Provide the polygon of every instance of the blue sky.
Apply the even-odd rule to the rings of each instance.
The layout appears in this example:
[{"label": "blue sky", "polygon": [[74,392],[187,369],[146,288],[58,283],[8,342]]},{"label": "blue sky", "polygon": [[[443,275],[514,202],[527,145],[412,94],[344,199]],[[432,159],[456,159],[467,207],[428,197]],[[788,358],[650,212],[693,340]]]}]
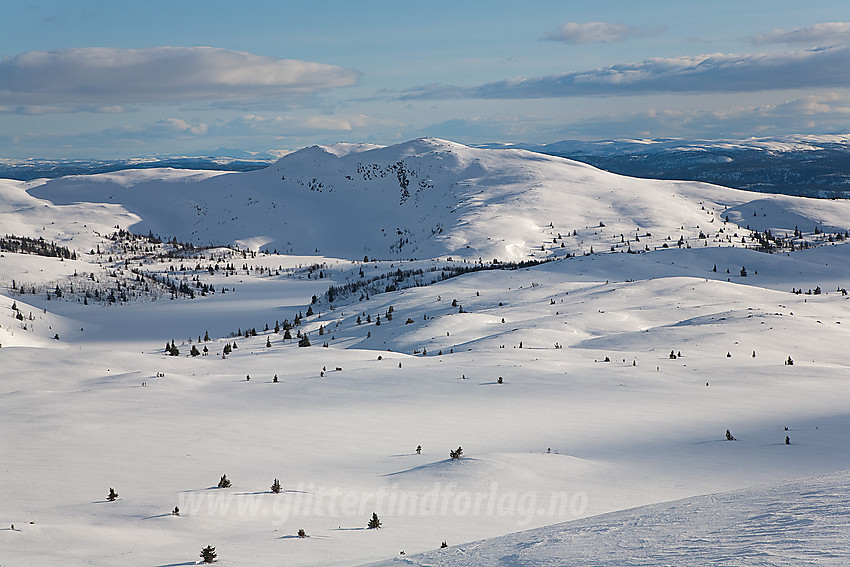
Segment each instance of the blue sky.
[{"label": "blue sky", "polygon": [[4,4],[0,36],[0,158],[104,158],[164,154],[192,154],[284,151],[317,143],[360,141],[387,144],[422,136],[444,137],[463,143],[508,142],[547,143],[567,139],[674,137],[709,139],[850,131],[850,5],[847,1],[715,0],[711,2],[665,1],[428,1],[293,2],[279,1],[21,1]]}]

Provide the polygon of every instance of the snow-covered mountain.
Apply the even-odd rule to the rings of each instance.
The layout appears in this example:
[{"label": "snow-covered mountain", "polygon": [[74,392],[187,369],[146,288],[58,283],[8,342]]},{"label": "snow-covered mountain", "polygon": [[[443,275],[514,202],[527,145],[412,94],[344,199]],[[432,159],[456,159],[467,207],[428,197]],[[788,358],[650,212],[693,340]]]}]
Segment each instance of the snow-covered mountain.
[{"label": "snow-covered mountain", "polygon": [[608,173],[575,161],[521,150],[475,149],[442,140],[427,138],[387,147],[348,144],[308,148],[288,155],[264,170],[225,174],[179,170],[135,170],[46,181],[29,189],[29,194],[61,206],[81,202],[119,204],[141,221],[121,226],[137,233],[152,233],[199,245],[230,244],[294,254],[321,254],[352,259],[367,257],[406,259],[448,256],[477,260],[518,260],[613,250],[646,250],[683,240],[696,246],[701,233],[707,240],[728,241],[745,236],[719,232],[726,218],[743,228],[781,232],[843,231],[849,229],[846,203],[819,202],[746,192],[697,183],[643,180]]},{"label": "snow-covered mountain", "polygon": [[[847,410],[850,327],[850,203],[744,192],[700,183],[630,179],[562,158],[522,151],[476,149],[427,138],[389,147],[345,144],[305,149],[255,172],[139,170],[52,180],[0,181],[0,356],[0,563],[6,565],[192,565],[208,544],[216,548],[220,565],[355,565],[394,558],[399,565],[558,565],[584,562],[643,565],[762,561],[766,564],[847,564],[845,494],[850,460],[850,418]],[[492,258],[551,261],[519,264],[491,263]],[[197,249],[191,243],[239,244]],[[382,528],[365,528],[374,512]],[[233,485],[217,488],[223,474]]]},{"label": "snow-covered mountain", "polygon": [[799,135],[774,138],[753,138],[742,140],[623,139],[588,142],[582,141],[564,141],[543,145],[490,145],[485,147],[519,147],[543,153],[572,158],[618,174],[657,179],[681,179],[708,182],[757,192],[787,194],[823,198],[847,198],[850,194],[850,134],[833,134],[829,135]]}]

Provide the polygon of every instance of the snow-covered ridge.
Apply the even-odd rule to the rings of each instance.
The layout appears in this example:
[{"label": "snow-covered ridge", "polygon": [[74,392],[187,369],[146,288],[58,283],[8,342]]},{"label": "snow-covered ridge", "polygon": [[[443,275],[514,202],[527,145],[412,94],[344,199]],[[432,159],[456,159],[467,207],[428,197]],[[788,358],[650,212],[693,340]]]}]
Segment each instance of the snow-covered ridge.
[{"label": "snow-covered ridge", "polygon": [[[741,226],[782,231],[850,228],[847,203],[810,204],[782,196],[765,196],[704,184],[638,179],[611,174],[572,160],[520,150],[475,149],[444,140],[425,138],[386,147],[348,144],[309,147],[286,156],[264,170],[227,174],[157,169],[65,178],[41,182],[28,193],[58,205],[84,202],[117,204],[142,220],[125,228],[138,233],[152,233],[199,245],[260,242],[268,250],[298,254],[316,253],[345,258],[425,258],[449,256],[478,260],[518,260],[605,251],[641,251],[705,235],[718,238],[722,220],[742,220]],[[794,223],[781,211],[794,209]],[[766,217],[762,205],[779,214]],[[755,212],[762,220],[743,219]]]},{"label": "snow-covered ridge", "polygon": [[544,145],[512,144],[489,145],[484,147],[519,147],[548,154],[568,157],[592,164],[605,170],[627,175],[657,179],[679,179],[694,180],[765,193],[784,194],[823,198],[847,198],[850,194],[847,188],[850,177],[850,134],[830,134],[826,135],[798,135],[768,138],[752,138],[736,140],[624,139],[593,141],[568,140]]}]

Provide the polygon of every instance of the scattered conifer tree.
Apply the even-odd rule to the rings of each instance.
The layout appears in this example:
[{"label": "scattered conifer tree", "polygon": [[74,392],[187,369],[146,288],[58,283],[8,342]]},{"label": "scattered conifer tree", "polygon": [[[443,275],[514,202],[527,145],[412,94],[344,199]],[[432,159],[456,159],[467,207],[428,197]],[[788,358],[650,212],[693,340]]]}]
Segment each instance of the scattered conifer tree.
[{"label": "scattered conifer tree", "polygon": [[420,456],[422,448],[421,445],[418,445],[416,449],[416,454]]},{"label": "scattered conifer tree", "polygon": [[281,491],[281,486],[279,480],[275,478],[273,483],[271,486],[271,491],[276,494],[279,494]]},{"label": "scattered conifer tree", "polygon": [[457,460],[461,458],[463,454],[463,451],[461,447],[459,447],[455,450],[450,450],[450,458],[453,460]]},{"label": "scattered conifer tree", "polygon": [[368,529],[379,529],[381,526],[381,522],[378,517],[377,513],[373,512],[373,514],[367,525]]},{"label": "scattered conifer tree", "polygon": [[298,342],[298,346],[301,347],[307,347],[311,346],[311,344],[307,335],[305,333]]},{"label": "scattered conifer tree", "polygon": [[794,362],[790,356],[789,356],[787,360],[785,361],[785,365],[789,365],[789,366],[794,364]]},{"label": "scattered conifer tree", "polygon": [[298,537],[301,538],[306,538],[307,536],[307,535],[304,529],[299,529],[297,533]]},{"label": "scattered conifer tree", "polygon": [[441,544],[440,548],[447,548],[448,546],[446,541],[444,540]]},{"label": "scattered conifer tree", "polygon": [[790,438],[791,437],[787,436],[785,438],[785,443],[786,445],[790,445]]},{"label": "scattered conifer tree", "polygon": [[732,436],[732,435],[729,429],[727,429],[726,432],[726,440],[731,441],[737,440]]},{"label": "scattered conifer tree", "polygon": [[106,499],[111,502],[116,500],[118,497],[118,493],[114,491],[114,489],[110,487],[109,492],[109,493]]},{"label": "scattered conifer tree", "polygon": [[227,479],[226,474],[221,477],[221,478],[217,486],[219,488],[230,488],[232,485],[231,480]]},{"label": "scattered conifer tree", "polygon": [[209,545],[202,549],[199,556],[203,559],[203,563],[210,564],[214,562],[217,556],[215,551],[215,547]]}]

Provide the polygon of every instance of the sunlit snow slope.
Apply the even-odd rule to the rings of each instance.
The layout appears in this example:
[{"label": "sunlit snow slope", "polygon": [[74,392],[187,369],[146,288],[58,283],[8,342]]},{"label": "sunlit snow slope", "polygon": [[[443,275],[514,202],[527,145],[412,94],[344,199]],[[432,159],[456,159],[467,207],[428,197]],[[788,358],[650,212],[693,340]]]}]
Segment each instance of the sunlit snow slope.
[{"label": "sunlit snow slope", "polygon": [[734,238],[719,232],[726,217],[746,228],[812,232],[816,226],[828,231],[850,228],[849,203],[756,194],[699,183],[635,179],[608,173],[571,160],[519,150],[475,149],[443,140],[425,138],[387,147],[346,144],[326,147],[314,146],[286,156],[267,169],[247,173],[193,172],[173,170],[138,170],[52,180],[30,190],[30,194],[60,204],[85,202],[119,204],[142,220],[121,225],[138,233],[153,233],[197,244],[238,244],[244,247],[349,258],[428,258],[445,255],[488,261],[605,251],[644,250],[683,239],[696,244],[701,231],[708,240]]}]

